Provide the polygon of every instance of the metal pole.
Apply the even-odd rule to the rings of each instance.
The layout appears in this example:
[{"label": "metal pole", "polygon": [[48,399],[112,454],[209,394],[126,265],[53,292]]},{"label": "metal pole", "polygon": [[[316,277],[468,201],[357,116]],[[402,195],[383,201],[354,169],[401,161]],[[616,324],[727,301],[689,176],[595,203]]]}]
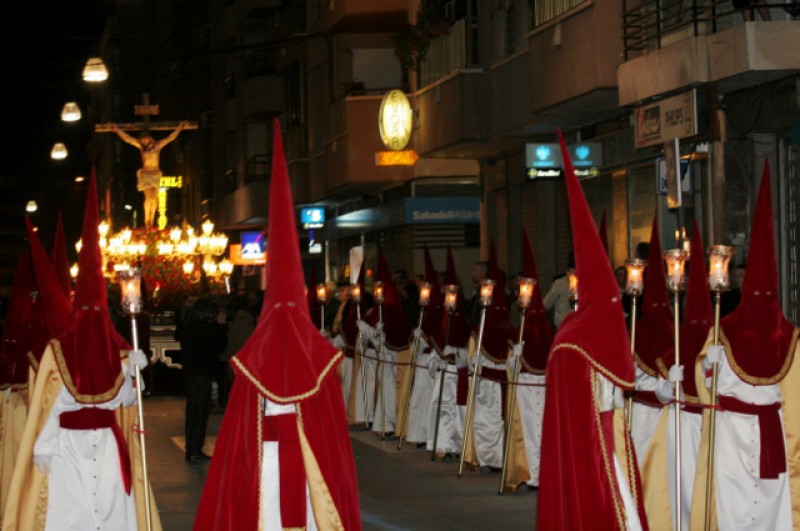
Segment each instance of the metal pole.
[{"label": "metal pole", "polygon": [[[715,453],[715,427],[717,400],[718,363],[712,363],[712,381],[710,402],[709,423],[709,445],[707,459],[707,470],[705,504],[705,515],[704,530],[709,531],[711,526],[711,517],[712,489],[715,461],[714,457]],[[714,346],[719,345],[720,316],[720,311],[721,291],[715,290],[715,297],[714,323],[713,334]]]},{"label": "metal pole", "polygon": [[[440,380],[440,384],[438,396],[437,409],[434,430],[433,446],[432,450],[431,461],[435,461],[436,457],[436,452],[438,440],[440,416],[441,412],[443,394],[443,390],[445,383],[445,377],[447,372],[447,368],[445,365],[445,369],[441,371]],[[448,312],[448,316],[446,322],[446,326],[444,342],[444,348],[446,349],[448,345],[451,319],[452,312]]]},{"label": "metal pole", "polygon": [[[681,479],[681,425],[680,418],[681,406],[680,401],[681,381],[676,381],[674,386],[675,398],[674,422],[675,438],[675,489],[676,493],[675,497],[676,513],[676,530],[681,531],[682,509],[682,503],[681,496],[682,492]],[[680,327],[679,316],[680,309],[679,308],[680,292],[676,290],[674,294],[674,336],[675,366],[680,366],[680,352],[679,331]]]},{"label": "metal pole", "polygon": [[[381,406],[381,427],[380,438],[384,440],[385,432],[385,421],[386,399],[384,381],[385,383],[385,364],[382,359],[384,346],[382,326],[381,327],[377,356],[378,360],[376,366],[376,386],[378,382],[378,372],[380,369],[380,390],[382,403]],[[382,308],[382,304],[379,304],[378,308],[379,312],[379,322],[383,326]]]},{"label": "metal pole", "polygon": [[[636,312],[637,314],[636,296],[632,295],[631,318],[631,330],[630,334],[631,352],[633,358],[635,354],[635,347],[636,333],[635,335],[637,317]],[[628,395],[626,403],[626,421],[628,432],[630,433],[632,429],[632,414],[634,389]]]},{"label": "metal pole", "polygon": [[[355,348],[358,349],[360,360],[360,374],[362,381],[362,385],[364,404],[365,427],[369,430],[370,429],[368,401],[367,392],[366,373],[364,351],[362,344],[362,334],[360,328],[357,336]],[[360,301],[354,301],[356,304],[357,319],[361,321]]]},{"label": "metal pole", "polygon": [[[144,489],[145,510],[146,518],[146,529],[149,531],[152,529],[151,505],[149,487],[150,489],[147,464],[144,425],[143,409],[141,388],[142,380],[139,367],[133,364],[136,385],[138,418],[138,430],[142,462]],[[139,344],[138,333],[135,314],[130,314],[131,321],[132,341],[134,350],[139,350]]]},{"label": "metal pole", "polygon": [[[508,461],[512,431],[516,405],[516,387],[520,370],[519,359],[515,356],[514,365],[512,371],[512,377],[509,383],[508,398],[506,418],[505,435],[503,457],[503,463],[500,482],[499,494],[504,495],[504,487],[507,475]],[[525,323],[525,317],[526,309],[523,309],[520,319],[520,327],[518,341],[519,345],[523,346],[523,335]]]},{"label": "metal pole", "polygon": [[464,432],[462,439],[460,460],[458,474],[458,478],[462,477],[468,434],[472,428],[475,400],[477,378],[480,371],[481,363],[481,351],[485,320],[487,306],[484,305],[481,312],[478,341],[475,353],[476,360],[475,363],[475,368],[471,377],[468,393],[467,409],[465,421]]},{"label": "metal pole", "polygon": [[[415,334],[410,361],[410,370],[408,390],[405,397],[404,404],[399,421],[396,428],[396,432],[399,438],[397,450],[400,451],[402,448],[402,443],[403,439],[402,435],[404,426],[408,419],[411,397],[415,380],[416,362],[416,353],[419,346],[419,337]],[[421,307],[420,310],[419,320],[417,330],[421,330],[425,307]]]}]

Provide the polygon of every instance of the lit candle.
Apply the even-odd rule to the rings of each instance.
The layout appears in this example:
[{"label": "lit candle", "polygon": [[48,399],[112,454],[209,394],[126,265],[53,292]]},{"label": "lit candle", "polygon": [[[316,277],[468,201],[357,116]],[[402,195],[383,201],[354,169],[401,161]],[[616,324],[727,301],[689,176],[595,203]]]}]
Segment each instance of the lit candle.
[{"label": "lit candle", "polygon": [[379,281],[375,281],[373,289],[375,302],[380,305],[384,303],[384,287],[383,282]]},{"label": "lit candle", "polygon": [[519,290],[518,303],[520,307],[524,310],[529,306],[536,281],[533,279],[525,277],[521,277],[519,280]]},{"label": "lit candle", "polygon": [[669,286],[670,290],[677,293],[683,290],[684,284],[684,272],[686,256],[687,253],[682,249],[672,249],[664,253],[664,257],[667,267],[667,273],[669,281]]},{"label": "lit candle", "polygon": [[480,291],[480,301],[483,306],[488,306],[491,304],[493,291],[495,284],[494,280],[486,279],[481,282]]},{"label": "lit candle", "polygon": [[575,269],[571,268],[566,272],[568,279],[570,298],[573,302],[578,300],[577,284],[578,286],[578,278]]},{"label": "lit candle", "polygon": [[643,278],[644,270],[647,264],[647,260],[637,259],[628,259],[625,265],[627,274],[626,283],[626,292],[627,294],[635,297],[641,295],[643,291]]},{"label": "lit candle", "polygon": [[429,304],[431,291],[431,284],[426,282],[425,282],[420,285],[419,298],[419,304],[421,307],[425,307]]},{"label": "lit candle", "polygon": [[123,309],[131,314],[135,314],[140,312],[142,308],[141,287],[141,274],[138,268],[132,268],[118,273],[118,279],[120,283]]},{"label": "lit candle", "polygon": [[351,286],[351,295],[354,301],[359,302],[360,302],[361,296],[361,285],[356,283]]},{"label": "lit candle", "polygon": [[316,286],[317,298],[320,304],[325,303],[326,301],[327,295],[326,284],[322,283]]},{"label": "lit candle", "polygon": [[732,247],[723,245],[714,245],[708,247],[709,259],[709,286],[712,291],[718,292],[727,290],[730,286],[729,273],[729,264],[731,257],[736,253]]},{"label": "lit candle", "polygon": [[458,286],[453,284],[445,285],[445,291],[444,304],[448,312],[453,312],[456,308],[458,292]]}]

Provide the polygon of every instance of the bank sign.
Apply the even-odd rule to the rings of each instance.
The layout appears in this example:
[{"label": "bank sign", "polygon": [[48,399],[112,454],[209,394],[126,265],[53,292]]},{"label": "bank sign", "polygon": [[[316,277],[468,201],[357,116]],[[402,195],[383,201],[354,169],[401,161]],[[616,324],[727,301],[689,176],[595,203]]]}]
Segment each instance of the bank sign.
[{"label": "bank sign", "polygon": [[[526,179],[531,180],[559,178],[563,173],[563,163],[559,144],[553,143],[526,144]],[[602,144],[595,142],[584,142],[568,145],[567,147],[577,178],[584,178],[594,177],[599,174],[599,169],[602,165]]]},{"label": "bank sign", "polygon": [[480,223],[480,201],[478,197],[426,197],[424,198],[407,198],[404,202],[404,221],[409,224],[467,224]]}]

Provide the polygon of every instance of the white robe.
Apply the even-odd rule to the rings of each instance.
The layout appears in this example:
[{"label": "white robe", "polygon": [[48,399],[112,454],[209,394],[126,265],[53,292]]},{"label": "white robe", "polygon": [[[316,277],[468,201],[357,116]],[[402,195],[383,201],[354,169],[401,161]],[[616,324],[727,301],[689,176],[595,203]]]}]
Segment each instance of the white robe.
[{"label": "white robe", "polygon": [[377,367],[376,394],[372,431],[379,434],[395,431],[397,412],[396,403],[397,392],[396,366],[398,353],[386,347],[385,341],[381,343],[377,337],[372,340],[376,349],[383,348],[380,352],[380,362]]},{"label": "white robe", "polygon": [[[262,445],[261,488],[261,526],[260,531],[282,531],[284,527],[281,520],[280,501],[280,488],[279,441],[263,441]],[[296,409],[294,404],[278,404],[265,398],[264,416],[270,416],[294,413]],[[311,502],[308,484],[306,481],[306,531],[317,531],[317,527]]]},{"label": "white robe", "polygon": [[[342,386],[344,403],[346,408],[348,403],[353,374],[353,358],[343,356],[338,369],[340,381]],[[341,334],[337,334],[336,336],[330,339],[331,344],[340,351],[344,352],[345,346],[345,342]]]},{"label": "white robe", "polygon": [[424,350],[429,347],[424,338],[420,336],[418,344],[415,362],[413,387],[408,412],[406,441],[410,443],[419,443],[426,442],[428,438],[428,418],[434,383],[429,374],[428,368],[429,357],[438,355]]},{"label": "white robe", "polygon": [[[475,386],[475,397],[473,431],[472,435],[476,458],[480,466],[488,466],[501,469],[503,463],[504,428],[503,415],[504,404],[502,398],[501,384],[492,380],[484,379],[479,376]],[[493,362],[481,355],[481,366],[499,370],[505,370],[505,364]]]},{"label": "white robe", "polygon": [[[34,446],[34,459],[39,460],[50,456],[48,484],[49,493],[45,531],[82,530],[123,531],[137,531],[136,509],[133,492],[129,495],[125,493],[116,439],[111,428],[84,430],[61,429],[59,419],[61,413],[79,410],[88,406],[76,402],[66,387],[62,387],[45,424]],[[126,366],[122,365],[125,379],[117,395],[109,401],[94,406],[101,409],[114,410],[121,406],[131,406],[136,403],[136,392]]]},{"label": "white robe", "polygon": [[536,375],[522,371],[518,379],[519,385],[516,392],[517,413],[520,417],[530,478],[525,484],[532,486],[539,486],[539,481],[543,415],[546,390],[545,385],[545,375]]},{"label": "white robe", "polygon": [[[715,466],[716,515],[720,530],[735,529],[741,531],[787,531],[793,528],[789,483],[787,473],[781,473],[777,479],[760,479],[760,430],[758,416],[722,411],[716,413]],[[743,382],[732,370],[724,355],[718,365],[718,393],[752,404],[765,405],[783,401],[779,385],[755,386]],[[710,379],[706,378],[706,383],[710,388]],[[783,427],[783,414],[779,413]]]},{"label": "white robe", "polygon": [[465,406],[457,406],[457,369],[466,366],[466,348],[456,349],[456,365],[447,364],[444,380],[444,384],[441,394],[441,408],[439,412],[439,430],[436,434],[436,423],[441,383],[442,383],[441,373],[437,373],[434,382],[430,404],[426,446],[428,451],[433,451],[434,441],[434,436],[437,436],[436,447],[436,454],[447,454],[456,455],[460,453],[465,421]]},{"label": "white robe", "polygon": [[[634,400],[632,407],[631,437],[636,454],[639,459],[640,467],[643,458],[647,453],[653,436],[662,414],[663,408],[638,403]],[[636,366],[635,369],[636,374],[635,387],[636,391],[655,391],[658,380],[657,378],[649,375]]]}]

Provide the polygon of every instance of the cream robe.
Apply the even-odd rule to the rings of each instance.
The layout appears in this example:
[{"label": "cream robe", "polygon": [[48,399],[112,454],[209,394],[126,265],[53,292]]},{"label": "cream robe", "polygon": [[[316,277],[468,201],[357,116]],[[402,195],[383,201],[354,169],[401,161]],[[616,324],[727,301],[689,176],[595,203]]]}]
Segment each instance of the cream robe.
[{"label": "cream robe", "polygon": [[[439,412],[439,428],[435,451],[437,455],[446,454],[456,455],[460,453],[465,419],[465,407],[457,405],[457,369],[466,365],[467,350],[459,347],[456,351],[456,365],[447,365],[444,380],[444,384],[441,394],[441,408]],[[440,391],[442,382],[441,373],[437,372],[433,386],[430,404],[426,446],[429,451],[433,451],[434,437],[436,433],[436,422]]]}]

